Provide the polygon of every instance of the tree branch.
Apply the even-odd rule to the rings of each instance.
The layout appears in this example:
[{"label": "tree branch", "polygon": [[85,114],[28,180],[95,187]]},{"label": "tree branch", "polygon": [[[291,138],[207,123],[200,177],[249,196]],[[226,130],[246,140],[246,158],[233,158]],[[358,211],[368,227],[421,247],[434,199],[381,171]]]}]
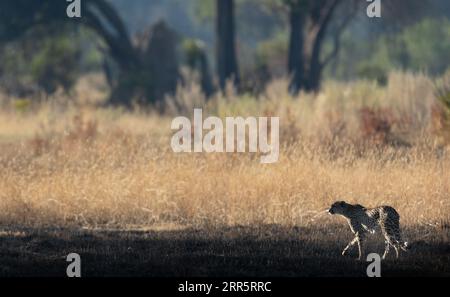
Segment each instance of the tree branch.
[{"label": "tree branch", "polygon": [[347,17],[344,17],[342,22],[337,26],[334,36],[333,41],[333,49],[330,53],[330,54],[326,56],[321,64],[322,69],[324,67],[336,57],[340,50],[341,40],[342,33],[357,13],[357,9],[359,6],[359,2],[354,0],[352,8],[346,16]]},{"label": "tree branch", "polygon": [[[83,10],[83,16],[80,20],[87,26],[91,28],[100,36],[104,39],[109,48],[109,52],[120,65],[125,68],[130,68],[130,66],[136,65],[138,61],[135,50],[132,45],[128,34],[120,18],[111,6],[103,0],[91,0],[87,6]],[[112,34],[106,27],[110,26],[114,28],[116,34]],[[106,25],[102,23],[101,19],[103,16],[108,22]],[[97,9],[98,13],[93,12]]]},{"label": "tree branch", "polygon": [[116,31],[117,31],[118,37],[125,41],[131,45],[129,35],[122,20],[113,7],[109,3],[104,0],[91,0],[93,5],[97,6],[98,10],[103,13],[104,17],[108,20],[111,26],[113,26]]},{"label": "tree branch", "polygon": [[358,2],[354,1],[353,3],[354,3],[353,7],[349,12],[343,19],[343,20],[337,27],[333,37],[333,49],[329,55],[327,55],[321,64],[322,68],[329,64],[338,54],[341,46],[341,36],[345,29],[352,20],[355,15],[356,15],[358,6]]}]

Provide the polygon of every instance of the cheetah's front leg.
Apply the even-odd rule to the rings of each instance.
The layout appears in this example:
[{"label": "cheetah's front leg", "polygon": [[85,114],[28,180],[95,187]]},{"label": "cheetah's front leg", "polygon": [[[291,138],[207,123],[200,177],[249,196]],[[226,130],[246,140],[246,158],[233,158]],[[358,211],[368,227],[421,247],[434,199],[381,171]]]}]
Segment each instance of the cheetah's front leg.
[{"label": "cheetah's front leg", "polygon": [[359,257],[358,255],[358,260],[361,260],[362,256],[362,248],[363,238],[359,236],[357,238],[358,247]]},{"label": "cheetah's front leg", "polygon": [[342,252],[343,257],[344,256],[348,249],[354,245],[358,240],[358,236],[354,236],[356,237],[351,241],[349,243],[344,249]]}]

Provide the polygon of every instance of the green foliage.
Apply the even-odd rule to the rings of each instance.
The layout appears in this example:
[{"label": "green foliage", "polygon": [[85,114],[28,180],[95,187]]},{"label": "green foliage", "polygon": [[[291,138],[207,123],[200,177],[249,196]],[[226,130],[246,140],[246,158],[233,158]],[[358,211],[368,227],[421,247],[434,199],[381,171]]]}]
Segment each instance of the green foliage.
[{"label": "green foliage", "polygon": [[286,62],[288,50],[288,38],[287,34],[279,33],[272,38],[260,43],[256,49],[256,67],[267,66],[273,72],[275,76],[280,76],[285,74]]},{"label": "green foliage", "polygon": [[368,63],[362,63],[358,66],[357,73],[358,77],[376,81],[381,85],[386,85],[388,77],[388,71],[383,67],[379,65]]},{"label": "green foliage", "polygon": [[16,111],[23,113],[27,111],[28,111],[31,106],[31,101],[28,99],[18,99],[13,101],[13,107],[14,107]]},{"label": "green foliage", "polygon": [[77,29],[78,35],[76,39],[76,43],[74,42],[73,46],[76,46],[80,48],[82,57],[80,63],[80,70],[84,72],[89,72],[102,71],[104,65],[105,59],[105,55],[99,48],[104,47],[104,44],[93,31],[83,27]]},{"label": "green foliage", "polygon": [[58,87],[62,87],[64,90],[68,91],[76,81],[78,70],[77,64],[78,66],[80,55],[80,49],[74,45],[69,35],[63,35],[56,37],[48,37],[43,41],[40,50],[32,57],[30,68],[33,80],[48,93],[52,93],[56,91]]},{"label": "green foliage", "polygon": [[450,68],[443,77],[437,80],[436,85],[436,94],[439,101],[446,107],[447,111],[447,112],[450,116]]},{"label": "green foliage", "polygon": [[49,27],[37,26],[16,39],[5,44],[0,53],[0,71],[2,78],[2,86],[6,91],[19,96],[35,95],[37,91],[41,90],[51,94],[59,88],[69,91],[80,75],[85,72],[101,70],[103,56],[96,46],[98,42],[87,29],[83,28],[76,30],[69,26]]},{"label": "green foliage", "polygon": [[205,55],[205,45],[200,41],[195,39],[191,39],[187,38],[189,39],[184,39],[182,43],[182,49],[186,64],[191,68],[195,68],[197,63],[202,55]]},{"label": "green foliage", "polygon": [[[363,78],[377,81],[383,84],[386,82],[387,72],[398,70],[420,72],[425,72],[434,76],[440,76],[449,68],[450,64],[449,56],[450,50],[450,21],[446,19],[436,19],[428,18],[410,26],[405,27],[403,30],[396,33],[383,33],[377,38],[368,38],[366,39],[356,36],[355,31],[348,31],[343,36],[341,44],[341,50],[338,62],[327,69],[326,74],[329,77],[344,79],[350,79],[354,77]],[[330,46],[330,40],[326,46]]]},{"label": "green foliage", "polygon": [[[310,1],[312,0],[282,0],[283,4],[290,7],[292,9],[298,9],[299,11],[307,9],[313,2],[314,0]],[[322,1],[320,0],[315,0],[316,1]]]},{"label": "green foliage", "polygon": [[192,8],[192,15],[195,16],[194,20],[202,24],[207,23],[213,22],[215,11],[215,6],[216,1],[208,0],[198,0]]},{"label": "green foliage", "polygon": [[405,45],[405,51],[409,58],[410,67],[415,70],[425,70],[432,74],[441,74],[446,70],[449,65],[450,47],[450,20],[427,19],[405,30],[401,37]]}]

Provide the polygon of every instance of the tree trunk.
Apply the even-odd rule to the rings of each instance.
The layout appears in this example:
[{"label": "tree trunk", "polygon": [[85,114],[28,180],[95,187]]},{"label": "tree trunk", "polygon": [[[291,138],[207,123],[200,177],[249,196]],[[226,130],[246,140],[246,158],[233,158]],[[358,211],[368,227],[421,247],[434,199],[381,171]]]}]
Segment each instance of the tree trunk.
[{"label": "tree trunk", "polygon": [[227,81],[231,79],[236,86],[239,84],[239,78],[235,46],[234,8],[234,0],[217,0],[216,11],[216,18],[217,42],[216,46],[217,56],[217,68],[220,86],[223,90]]},{"label": "tree trunk", "polygon": [[289,90],[292,94],[296,95],[300,90],[315,91],[319,90],[322,75],[322,71],[325,63],[321,61],[321,55],[323,42],[325,38],[326,31],[329,25],[333,14],[336,8],[341,2],[341,0],[317,0],[306,5],[302,5],[297,2],[290,7],[290,24],[291,30],[290,39],[288,69],[291,76],[291,80]]},{"label": "tree trunk", "polygon": [[290,12],[290,39],[289,43],[288,64],[288,71],[291,78],[289,89],[290,93],[297,94],[299,90],[303,87],[304,76],[304,72],[303,43],[303,19],[302,14],[300,10],[293,7]]},{"label": "tree trunk", "polygon": [[313,42],[309,68],[309,81],[306,87],[306,90],[311,91],[317,91],[320,86],[322,75],[322,71],[325,65],[329,61],[323,62],[321,60],[322,46],[325,38],[326,32],[331,21],[332,16],[335,11],[337,7],[343,0],[326,0],[323,4],[319,4],[316,8],[316,12],[313,13],[312,21],[312,25],[310,31],[313,36],[315,37],[310,40]]},{"label": "tree trunk", "polygon": [[214,90],[213,83],[212,83],[208,60],[205,52],[202,52],[199,58],[199,64],[201,79],[201,83],[202,89],[206,96],[208,97],[213,94]]},{"label": "tree trunk", "polygon": [[320,56],[322,48],[323,41],[325,33],[325,26],[320,26],[314,25],[309,31],[310,38],[307,40],[308,56],[306,68],[307,72],[307,78],[304,84],[304,89],[307,91],[315,91],[319,90],[322,73],[322,63],[320,60]]},{"label": "tree trunk", "polygon": [[109,72],[109,82],[112,86],[109,104],[131,106],[134,100],[141,103],[148,103],[153,104],[163,100],[165,95],[175,92],[179,77],[178,64],[176,50],[178,39],[176,34],[162,22],[157,23],[150,29],[135,38],[134,43],[127,32],[126,27],[115,8],[108,0],[87,0],[82,7],[82,17],[80,22],[92,29],[104,40],[105,45],[102,51],[116,63],[117,67],[115,77]]}]

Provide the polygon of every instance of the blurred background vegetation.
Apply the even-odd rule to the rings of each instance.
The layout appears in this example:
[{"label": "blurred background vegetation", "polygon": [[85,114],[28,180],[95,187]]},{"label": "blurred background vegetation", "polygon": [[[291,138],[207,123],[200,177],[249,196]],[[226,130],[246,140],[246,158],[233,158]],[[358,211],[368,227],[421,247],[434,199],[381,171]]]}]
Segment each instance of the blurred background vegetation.
[{"label": "blurred background vegetation", "polygon": [[109,103],[130,106],[134,102],[156,105],[167,95],[174,94],[177,86],[185,81],[186,73],[196,73],[204,93],[208,96],[225,87],[227,81],[234,83],[238,92],[254,94],[264,90],[269,81],[283,77],[291,79],[289,89],[292,93],[319,90],[323,80],[351,81],[357,79],[373,80],[382,85],[386,84],[390,72],[399,70],[425,73],[432,77],[440,77],[450,70],[450,2],[446,0],[383,0],[382,18],[368,18],[366,14],[367,1],[357,0],[166,0],[81,0],[82,18],[69,19],[66,15],[67,1],[50,1],[6,0],[0,4],[0,88],[5,95],[23,98],[41,98],[60,90],[69,94],[80,77],[90,73],[102,73],[108,83]]},{"label": "blurred background vegetation", "polygon": [[[81,0],[81,18],[67,18],[67,0],[0,0],[0,223],[5,225],[48,226],[128,227],[165,223],[200,226],[285,224],[309,226],[313,210],[323,209],[336,197],[357,197],[363,205],[393,204],[412,227],[426,223],[431,228],[417,233],[416,238],[430,234],[446,236],[448,224],[450,157],[450,0],[382,0],[382,18],[369,18],[366,14],[368,2],[364,0]],[[203,107],[203,115],[230,116],[278,116],[280,120],[280,162],[263,168],[255,159],[256,154],[174,154],[169,145],[172,132],[170,123],[175,116],[191,116],[195,107]]]}]

